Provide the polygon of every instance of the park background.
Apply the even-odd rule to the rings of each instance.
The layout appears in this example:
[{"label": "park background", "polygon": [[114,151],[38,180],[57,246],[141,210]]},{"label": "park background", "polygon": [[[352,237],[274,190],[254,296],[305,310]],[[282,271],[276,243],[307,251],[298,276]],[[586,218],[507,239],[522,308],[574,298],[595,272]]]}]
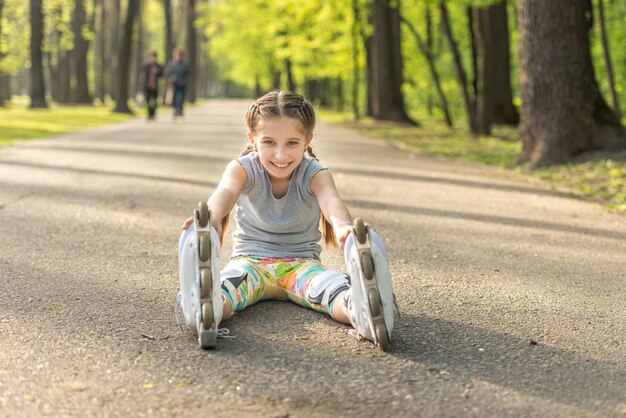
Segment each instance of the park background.
[{"label": "park background", "polygon": [[1,0],[0,5],[0,144],[118,121],[140,111],[136,103],[139,70],[149,50],[155,49],[162,63],[168,62],[173,46],[184,49],[193,71],[187,98],[190,103],[214,97],[253,98],[275,88],[301,92],[313,101],[323,118],[428,153],[499,166],[549,181],[555,188],[598,200],[615,210],[626,211],[626,137],[620,103],[625,103],[626,51],[626,2],[621,0],[541,1],[460,0],[434,1],[347,0],[338,2],[293,0],[275,1],[252,0]]}]

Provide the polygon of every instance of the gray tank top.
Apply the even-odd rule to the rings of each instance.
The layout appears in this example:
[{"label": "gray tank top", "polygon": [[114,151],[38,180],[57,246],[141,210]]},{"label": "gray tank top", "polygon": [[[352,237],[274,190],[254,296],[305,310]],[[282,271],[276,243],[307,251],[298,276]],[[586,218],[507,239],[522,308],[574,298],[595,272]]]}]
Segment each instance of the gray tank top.
[{"label": "gray tank top", "polygon": [[243,256],[251,256],[285,258],[318,258],[321,252],[319,224],[320,210],[317,200],[311,189],[311,178],[320,171],[326,169],[314,158],[306,156],[292,174],[287,194],[278,200],[272,194],[269,176],[261,163],[257,153],[253,153],[234,159],[241,164],[247,174],[247,180],[237,202],[234,218],[238,226],[233,235],[234,240],[232,257]]}]

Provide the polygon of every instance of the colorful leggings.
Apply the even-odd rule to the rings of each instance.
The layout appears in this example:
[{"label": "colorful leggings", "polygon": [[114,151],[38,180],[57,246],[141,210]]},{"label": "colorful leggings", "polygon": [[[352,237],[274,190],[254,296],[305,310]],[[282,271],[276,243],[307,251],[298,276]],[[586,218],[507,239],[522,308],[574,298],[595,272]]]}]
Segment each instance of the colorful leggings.
[{"label": "colorful leggings", "polygon": [[241,311],[261,300],[273,299],[278,300],[290,300],[302,306],[332,315],[332,305],[336,296],[350,286],[349,275],[326,269],[319,260],[310,258],[267,258],[247,256],[232,258],[227,265],[221,272],[222,294],[230,301],[231,309],[231,314],[237,311]]}]

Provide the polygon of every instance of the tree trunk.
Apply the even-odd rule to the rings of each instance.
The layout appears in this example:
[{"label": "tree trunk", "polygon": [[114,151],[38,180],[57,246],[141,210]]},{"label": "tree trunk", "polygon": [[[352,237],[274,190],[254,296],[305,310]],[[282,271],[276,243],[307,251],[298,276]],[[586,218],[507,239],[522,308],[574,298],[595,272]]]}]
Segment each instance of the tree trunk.
[{"label": "tree trunk", "polygon": [[[4,77],[5,78],[4,72],[0,71],[0,107],[5,107],[5,97],[6,97]],[[4,4],[4,0],[0,0],[0,45],[2,45],[3,34],[2,27],[2,20]],[[0,62],[4,58],[4,54],[0,49]]]},{"label": "tree trunk", "polygon": [[133,40],[131,48],[131,60],[129,82],[129,94],[131,98],[134,98],[138,92],[142,90],[142,88],[139,84],[140,73],[145,56],[146,49],[145,48],[145,34],[143,20],[142,3],[140,2],[136,11]]},{"label": "tree trunk", "polygon": [[318,88],[319,83],[317,79],[306,79],[305,82],[305,94],[308,99],[313,103],[317,103],[319,99],[319,86]]},{"label": "tree trunk", "polygon": [[478,134],[474,109],[474,101],[470,96],[467,84],[467,77],[461,61],[460,54],[455,40],[453,36],[448,14],[447,7],[443,1],[439,5],[441,22],[443,30],[447,40],[453,56],[454,65],[458,83],[462,94],[471,133],[475,135]]},{"label": "tree trunk", "polygon": [[439,74],[436,68],[435,61],[432,54],[432,51],[428,48],[415,28],[404,16],[400,15],[401,20],[407,27],[413,35],[416,41],[418,48],[426,59],[433,82],[435,86],[440,107],[444,113],[446,124],[450,127],[454,126],[451,118],[447,101],[441,85]]},{"label": "tree trunk", "polygon": [[[433,41],[432,18],[430,4],[426,3],[424,10],[424,18],[426,22],[426,49],[431,52],[433,58],[436,62],[436,59],[433,48]],[[427,101],[427,111],[429,115],[433,115],[433,108],[434,106],[431,91],[428,89],[426,103]]]},{"label": "tree trunk", "polygon": [[339,77],[336,80],[336,94],[337,98],[336,103],[336,110],[340,112],[343,112],[345,103],[344,98],[344,86],[343,79]]},{"label": "tree trunk", "polygon": [[475,35],[477,47],[478,63],[478,86],[476,100],[476,116],[478,129],[481,134],[489,134],[492,123],[516,125],[520,119],[512,101],[512,91],[510,79],[510,49],[509,44],[506,0],[504,0],[497,4],[486,8],[474,8]]},{"label": "tree trunk", "polygon": [[403,96],[401,89],[403,79],[402,74],[402,60],[400,48],[400,23],[398,7],[392,7],[390,0],[375,0],[373,14],[374,32],[372,50],[373,100],[372,107],[373,115],[376,119],[415,124],[408,116],[405,110]]},{"label": "tree trunk", "polygon": [[112,110],[117,113],[122,113],[133,114],[128,105],[128,86],[130,59],[131,52],[133,28],[137,9],[139,4],[139,0],[128,0],[128,5],[122,40],[119,48],[118,61],[118,72],[117,77],[118,83],[116,87],[116,107]]},{"label": "tree trunk", "polygon": [[295,81],[293,77],[293,72],[292,63],[290,59],[286,59],[285,62],[285,69],[287,81],[287,87],[288,91],[295,92],[296,92],[296,86]]},{"label": "tree trunk", "polygon": [[75,0],[74,5],[74,13],[72,26],[74,37],[74,49],[73,58],[75,66],[75,82],[72,100],[74,103],[85,104],[92,104],[92,100],[89,94],[87,72],[88,72],[87,65],[88,42],[85,40],[82,34],[83,28],[86,23],[86,15],[84,7],[83,0]]},{"label": "tree trunk", "polygon": [[164,11],[165,23],[165,47],[164,62],[167,63],[172,59],[173,40],[172,37],[172,15],[171,0],[163,0]]},{"label": "tree trunk", "polygon": [[619,118],[621,118],[621,111],[617,92],[615,88],[615,83],[612,63],[610,55],[610,52],[606,30],[603,0],[598,0],[598,11],[600,27],[602,48],[609,85],[613,104],[613,109]]},{"label": "tree trunk", "polygon": [[358,0],[352,0],[353,23],[351,28],[353,64],[352,103],[352,109],[355,121],[360,119],[359,104],[359,97],[360,75],[361,70],[359,64],[359,49],[358,45],[359,39],[360,15]]},{"label": "tree trunk", "polygon": [[598,89],[591,58],[586,17],[584,7],[576,0],[520,0],[518,7],[520,73],[520,89],[522,102],[520,132],[523,142],[523,148],[518,161],[524,168],[532,168],[563,162],[580,153],[598,149],[626,147],[626,134],[615,113],[608,108]]},{"label": "tree trunk", "polygon": [[188,55],[188,60],[190,71],[187,87],[187,101],[190,103],[195,103],[197,94],[196,87],[196,81],[198,69],[197,66],[197,43],[195,22],[196,18],[196,13],[195,0],[187,0],[188,7],[187,8],[187,25],[186,23],[187,32],[186,39]]},{"label": "tree trunk", "polygon": [[117,93],[119,90],[119,81],[118,76],[120,73],[120,65],[119,61],[120,51],[120,36],[119,38],[121,15],[121,9],[120,0],[108,0],[110,3],[110,8],[109,19],[107,27],[110,28],[110,38],[108,55],[110,59],[109,64],[110,84],[109,82],[110,94],[113,100],[117,101]]},{"label": "tree trunk", "polygon": [[31,29],[30,52],[31,65],[30,76],[31,85],[30,94],[31,101],[30,108],[48,108],[45,97],[45,87],[43,70],[42,55],[43,25],[42,0],[30,0],[30,19]]},{"label": "tree trunk", "polygon": [[476,25],[474,15],[475,8],[469,6],[466,7],[466,11],[468,26],[468,31],[470,39],[471,60],[472,68],[472,91],[471,93],[474,98],[476,98],[478,93],[478,59]]},{"label": "tree trunk", "polygon": [[56,79],[59,85],[59,98],[57,102],[67,104],[71,102],[71,52],[66,50],[60,50],[58,60],[58,78]]},{"label": "tree trunk", "polygon": [[263,94],[263,89],[262,89],[258,75],[255,78],[255,88],[254,93],[257,98],[262,96]]},{"label": "tree trunk", "polygon": [[366,108],[365,115],[369,117],[373,117],[373,72],[372,68],[373,64],[373,52],[372,54],[373,37],[365,35],[364,29],[362,27],[362,36],[364,40],[365,51],[366,59],[365,77],[366,85]]},{"label": "tree trunk", "polygon": [[105,29],[106,16],[104,4],[104,0],[94,0],[94,13],[99,12],[95,28],[96,39],[94,63],[95,76],[95,95],[103,104],[105,97],[105,69],[104,71],[106,60],[105,54],[106,48],[106,33]]},{"label": "tree trunk", "polygon": [[10,100],[12,95],[11,90],[10,76],[4,74],[0,74],[0,96],[3,98],[1,99],[3,103]]},{"label": "tree trunk", "polygon": [[274,70],[273,72],[272,89],[275,90],[280,90],[281,88],[281,74],[280,70]]}]

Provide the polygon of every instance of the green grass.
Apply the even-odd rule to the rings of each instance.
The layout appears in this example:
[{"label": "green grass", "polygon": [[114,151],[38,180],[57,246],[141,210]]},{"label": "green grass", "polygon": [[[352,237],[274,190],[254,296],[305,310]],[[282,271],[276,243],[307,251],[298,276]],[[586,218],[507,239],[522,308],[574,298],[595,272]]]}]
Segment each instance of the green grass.
[{"label": "green grass", "polygon": [[387,122],[381,122],[366,118],[356,122],[352,120],[352,115],[348,113],[336,113],[319,111],[320,119],[354,129],[369,136],[380,138],[406,146],[426,154],[495,166],[547,181],[553,188],[567,191],[574,195],[589,197],[602,202],[608,207],[622,213],[626,213],[626,152],[597,153],[567,164],[557,165],[525,173],[515,164],[521,149],[521,142],[516,127],[497,127],[493,129],[492,135],[473,138],[464,127],[459,126],[451,129],[442,123],[420,115],[420,126],[416,127]]},{"label": "green grass", "polygon": [[574,162],[564,165],[538,169],[533,174],[537,177],[558,185],[569,190],[574,194],[584,196],[589,196],[604,202],[610,207],[626,214],[626,151],[609,155],[597,154],[586,161]]},{"label": "green grass", "polygon": [[0,108],[0,146],[9,144],[15,141],[47,137],[63,133],[83,130],[89,128],[131,119],[132,115],[117,114],[112,112],[113,104],[89,106],[64,106],[52,105],[47,109],[28,109],[28,98],[22,97],[14,97],[12,101],[7,103],[6,108]]}]

